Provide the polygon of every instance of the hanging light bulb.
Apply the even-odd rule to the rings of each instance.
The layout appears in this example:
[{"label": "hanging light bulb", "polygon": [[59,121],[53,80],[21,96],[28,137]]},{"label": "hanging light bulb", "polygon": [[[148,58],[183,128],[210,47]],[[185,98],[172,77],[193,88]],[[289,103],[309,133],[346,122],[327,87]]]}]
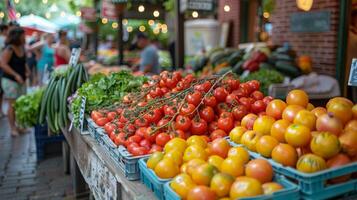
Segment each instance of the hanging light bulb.
[{"label": "hanging light bulb", "polygon": [[112,25],[113,30],[114,29],[118,28],[118,23],[117,22],[113,22]]},{"label": "hanging light bulb", "polygon": [[20,18],[21,17],[21,13],[17,12],[16,14],[16,18]]},{"label": "hanging light bulb", "polygon": [[101,20],[103,24],[107,24],[108,23],[108,19],[106,18],[102,18],[102,20]]},{"label": "hanging light bulb", "polygon": [[197,11],[193,11],[192,14],[193,19],[194,18],[198,18],[198,16],[199,16]]},{"label": "hanging light bulb", "polygon": [[47,4],[48,2],[48,0],[42,0],[43,5],[44,4]]},{"label": "hanging light bulb", "polygon": [[17,4],[21,1],[19,0],[14,0],[14,3]]},{"label": "hanging light bulb", "polygon": [[148,20],[148,24],[151,26],[153,26],[155,22],[154,20]]},{"label": "hanging light bulb", "polygon": [[4,18],[5,17],[5,13],[4,12],[0,12],[0,18]]},{"label": "hanging light bulb", "polygon": [[63,10],[60,14],[61,17],[65,17],[66,15],[66,14]]},{"label": "hanging light bulb", "polygon": [[51,13],[47,12],[46,11],[45,16],[47,19],[51,18]]},{"label": "hanging light bulb", "polygon": [[127,19],[123,19],[122,22],[123,25],[127,25],[128,24],[128,20]]},{"label": "hanging light bulb", "polygon": [[224,8],[225,13],[226,12],[230,12],[230,6],[229,5],[225,5]]},{"label": "hanging light bulb", "polygon": [[159,17],[160,13],[159,11],[155,10],[153,13],[154,18],[155,17]]},{"label": "hanging light bulb", "polygon": [[82,15],[81,11],[76,11],[76,16],[80,17]]},{"label": "hanging light bulb", "polygon": [[130,25],[129,27],[128,25],[127,30],[129,33],[133,31],[133,29]]},{"label": "hanging light bulb", "polygon": [[143,5],[139,5],[138,8],[139,13],[140,12],[144,12],[145,11],[145,7]]},{"label": "hanging light bulb", "polygon": [[139,28],[139,31],[144,32],[146,30],[145,26],[141,25]]}]

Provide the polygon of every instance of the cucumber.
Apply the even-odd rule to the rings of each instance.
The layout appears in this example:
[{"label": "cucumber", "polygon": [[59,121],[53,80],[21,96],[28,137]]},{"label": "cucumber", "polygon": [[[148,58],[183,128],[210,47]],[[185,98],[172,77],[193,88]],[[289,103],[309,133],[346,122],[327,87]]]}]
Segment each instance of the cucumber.
[{"label": "cucumber", "polygon": [[64,95],[65,85],[66,83],[65,78],[64,76],[61,80],[61,85],[59,93],[60,94],[59,97],[59,109],[58,114],[59,112],[59,119],[58,117],[59,122],[59,126],[62,128],[66,127],[65,126],[65,121],[62,116],[63,114],[63,98],[62,98]]},{"label": "cucumber", "polygon": [[47,113],[46,111],[47,117],[47,122],[48,126],[50,129],[50,130],[54,132],[54,122],[53,117],[54,119],[53,113],[54,115],[53,110],[54,107],[50,105],[54,104],[53,103],[54,90],[55,92],[54,88],[56,88],[56,86],[57,82],[54,82],[52,85],[51,89],[48,94],[48,100],[46,106]]},{"label": "cucumber", "polygon": [[77,66],[75,70],[72,72],[74,75],[74,77],[72,81],[71,82],[71,90],[70,94],[74,93],[76,89],[76,87],[78,76],[80,72],[81,71],[79,66]]},{"label": "cucumber", "polygon": [[243,67],[243,65],[245,61],[244,60],[240,60],[242,61],[237,62],[234,66],[232,70],[234,73],[238,74],[242,74],[244,70]]},{"label": "cucumber", "polygon": [[259,69],[274,69],[273,65],[272,65],[268,63],[263,63],[265,62],[259,64]]},{"label": "cucumber", "polygon": [[56,86],[53,93],[53,100],[54,102],[53,107],[55,108],[53,108],[56,113],[59,109],[59,93],[61,80],[57,80],[56,82]]},{"label": "cucumber", "polygon": [[275,66],[278,71],[289,76],[294,78],[300,75],[301,75],[301,71],[295,66],[290,62],[283,61],[280,61],[276,62]]},{"label": "cucumber", "polygon": [[81,86],[81,82],[84,71],[83,67],[82,66],[81,64],[79,67],[78,65],[79,71],[78,76],[76,81],[77,81],[76,85],[76,89],[75,90]]},{"label": "cucumber", "polygon": [[228,60],[229,64],[229,65],[233,66],[239,61],[242,59],[242,55],[241,51],[237,51],[233,53],[229,56]]},{"label": "cucumber", "polygon": [[51,79],[45,90],[41,100],[40,111],[38,119],[39,124],[44,124],[45,120],[46,112],[46,104],[47,104],[49,89],[50,91],[53,81],[53,79]]}]

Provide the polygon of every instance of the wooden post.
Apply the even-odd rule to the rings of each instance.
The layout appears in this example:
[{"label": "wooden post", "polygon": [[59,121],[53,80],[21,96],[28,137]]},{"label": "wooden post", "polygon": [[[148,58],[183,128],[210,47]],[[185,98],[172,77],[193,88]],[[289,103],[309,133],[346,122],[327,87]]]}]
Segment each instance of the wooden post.
[{"label": "wooden post", "polygon": [[124,13],[125,5],[127,4],[116,4],[117,17],[118,25],[118,64],[121,65],[124,63],[124,50],[123,33],[123,27],[122,22]]},{"label": "wooden post", "polygon": [[98,51],[99,41],[98,43],[99,28],[99,24],[98,26],[99,21],[98,12],[100,9],[100,4],[99,6],[100,0],[94,0],[94,7],[96,11],[96,16],[97,14],[94,27],[94,31],[92,35],[94,43],[94,49],[95,57],[97,60]]},{"label": "wooden post", "polygon": [[176,33],[175,38],[176,36],[175,43],[175,58],[176,56],[175,62],[176,68],[183,68],[184,66],[184,59],[185,55],[184,48],[185,48],[184,43],[184,15],[181,13],[180,8],[180,3],[178,0],[176,1],[175,2],[175,16],[176,14],[175,21],[175,29]]}]

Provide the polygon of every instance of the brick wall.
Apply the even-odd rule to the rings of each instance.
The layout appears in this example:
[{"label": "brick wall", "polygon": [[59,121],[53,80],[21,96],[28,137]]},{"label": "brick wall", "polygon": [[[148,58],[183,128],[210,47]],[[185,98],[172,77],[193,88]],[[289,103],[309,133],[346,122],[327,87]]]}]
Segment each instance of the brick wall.
[{"label": "brick wall", "polygon": [[327,10],[331,11],[331,29],[329,32],[319,33],[294,33],[290,32],[290,14],[296,12],[301,12],[296,5],[296,0],[276,0],[276,6],[274,11],[271,16],[271,20],[273,25],[273,34],[272,39],[274,44],[281,44],[285,42],[289,42],[299,55],[303,54],[307,54],[312,57],[314,70],[320,73],[331,75],[335,75],[335,69],[337,58],[338,30],[339,8],[339,0],[315,0],[311,11],[323,10]]},{"label": "brick wall", "polygon": [[[230,32],[228,38],[228,46],[233,47],[237,47],[239,43],[239,33],[240,27],[239,18],[240,13],[239,11],[240,5],[239,0],[233,0],[235,1],[229,0],[219,0],[218,5],[218,19],[220,23],[227,22],[231,23],[230,24]],[[230,12],[225,12],[224,9],[224,5],[229,5],[230,7]]]}]

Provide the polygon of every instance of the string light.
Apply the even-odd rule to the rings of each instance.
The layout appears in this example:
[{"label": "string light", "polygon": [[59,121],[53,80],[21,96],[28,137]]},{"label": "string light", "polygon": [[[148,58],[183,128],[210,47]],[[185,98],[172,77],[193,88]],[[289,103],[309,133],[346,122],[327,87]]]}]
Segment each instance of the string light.
[{"label": "string light", "polygon": [[129,33],[133,31],[133,29],[130,25],[129,27],[128,25],[127,30]]},{"label": "string light", "polygon": [[154,20],[148,20],[148,24],[151,26],[153,26],[155,22]]},{"label": "string light", "polygon": [[143,5],[139,5],[138,8],[139,13],[140,12],[144,12],[145,11],[145,7]]},{"label": "string light", "polygon": [[167,33],[168,31],[168,29],[166,28],[162,28],[162,33]]},{"label": "string light", "polygon": [[159,28],[160,29],[162,25],[161,23],[157,23],[157,28]]},{"label": "string light", "polygon": [[230,6],[229,5],[225,5],[224,7],[224,11],[227,12],[231,11],[230,10]]},{"label": "string light", "polygon": [[107,24],[108,23],[108,19],[106,18],[102,18],[102,20],[101,20],[103,24]]},{"label": "string light", "polygon": [[144,32],[146,30],[145,26],[141,25],[139,28],[139,31]]},{"label": "string light", "polygon": [[264,12],[263,15],[264,18],[268,19],[270,16],[271,15],[267,12]]},{"label": "string light", "polygon": [[166,24],[162,24],[161,27],[161,29],[167,29],[168,28]]},{"label": "string light", "polygon": [[61,17],[65,17],[66,14],[63,10],[60,14]]},{"label": "string light", "polygon": [[113,30],[114,29],[118,28],[118,23],[117,22],[113,22],[112,25]]},{"label": "string light", "polygon": [[193,19],[194,18],[198,18],[198,12],[197,11],[193,11],[192,14]]},{"label": "string light", "polygon": [[45,16],[47,19],[51,18],[51,13],[47,12],[46,11]]},{"label": "string light", "polygon": [[160,33],[160,30],[157,28],[156,27],[153,31],[154,34],[156,35]]},{"label": "string light", "polygon": [[20,18],[21,17],[21,13],[17,12],[16,15],[17,18]]},{"label": "string light", "polygon": [[44,4],[47,4],[48,2],[48,0],[42,0],[43,5]]},{"label": "string light", "polygon": [[160,13],[159,11],[155,10],[153,13],[154,18],[155,17],[159,17]]},{"label": "string light", "polygon": [[0,12],[0,18],[4,18],[5,16],[4,12]]},{"label": "string light", "polygon": [[80,17],[82,15],[81,11],[77,11],[76,14],[76,16]]},{"label": "string light", "polygon": [[128,24],[128,20],[127,19],[123,19],[122,22],[123,25],[127,25]]},{"label": "string light", "polygon": [[21,1],[19,0],[14,0],[14,3],[17,4]]}]

